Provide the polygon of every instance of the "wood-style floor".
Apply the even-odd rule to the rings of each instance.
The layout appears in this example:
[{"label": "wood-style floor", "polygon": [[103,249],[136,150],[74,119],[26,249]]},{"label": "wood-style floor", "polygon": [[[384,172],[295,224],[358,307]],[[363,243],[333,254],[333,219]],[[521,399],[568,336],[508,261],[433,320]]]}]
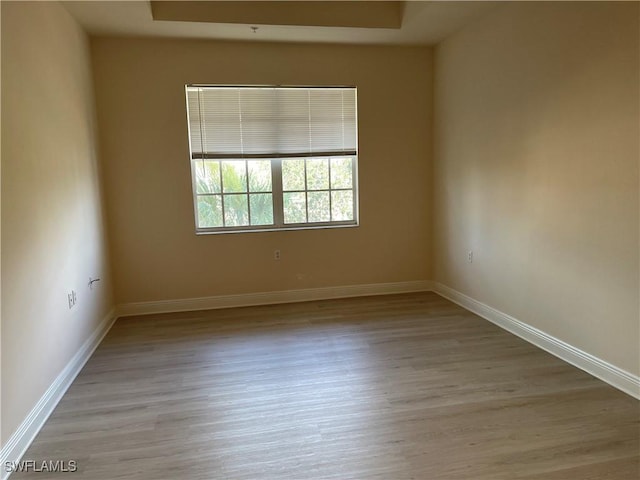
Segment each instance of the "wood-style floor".
[{"label": "wood-style floor", "polygon": [[340,479],[370,479],[579,480],[640,478],[640,402],[432,293],[422,293],[128,318],[118,320],[56,409],[23,459],[38,460],[77,460],[78,472],[71,474],[14,474],[12,480],[25,478],[116,479]]}]

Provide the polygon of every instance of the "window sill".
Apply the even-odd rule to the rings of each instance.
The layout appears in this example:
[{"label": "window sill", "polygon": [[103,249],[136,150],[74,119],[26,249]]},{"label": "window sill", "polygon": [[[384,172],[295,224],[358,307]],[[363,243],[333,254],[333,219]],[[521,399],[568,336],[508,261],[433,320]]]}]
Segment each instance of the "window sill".
[{"label": "window sill", "polygon": [[286,227],[249,228],[236,229],[232,230],[196,230],[196,235],[213,235],[230,234],[251,233],[274,232],[310,230],[331,229],[352,228],[359,227],[359,222],[354,223],[350,223],[329,225],[325,224],[321,225],[307,225],[301,226],[301,225]]}]

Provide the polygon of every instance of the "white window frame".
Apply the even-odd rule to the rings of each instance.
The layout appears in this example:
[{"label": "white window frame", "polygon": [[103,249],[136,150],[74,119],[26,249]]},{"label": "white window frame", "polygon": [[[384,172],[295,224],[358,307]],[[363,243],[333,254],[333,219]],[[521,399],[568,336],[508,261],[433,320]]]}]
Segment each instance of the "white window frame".
[{"label": "white window frame", "polygon": [[[191,172],[193,205],[196,235],[261,232],[341,228],[359,226],[359,194],[358,171],[358,148],[353,155],[328,156],[320,154],[315,156],[284,155],[276,156],[257,156],[247,155],[243,158],[225,158],[221,156],[209,157],[203,156],[194,158],[193,149],[191,143],[191,125],[189,119],[189,101],[186,102]],[[226,160],[231,161],[244,161],[248,171],[248,160],[271,160],[271,192],[249,192],[249,177],[247,173],[247,186],[245,192],[234,194],[247,196],[248,205],[250,193],[271,193],[273,205],[273,224],[263,225],[230,226],[214,227],[199,227],[198,210],[198,196],[215,195],[220,197],[223,203],[222,210],[222,215],[224,223],[224,195],[230,195],[224,192],[221,163]],[[308,192],[329,192],[329,197],[331,202],[331,192],[352,190],[353,198],[353,220],[337,220],[321,222],[284,223],[284,194],[290,192],[304,192],[307,210],[306,215],[308,221]],[[220,166],[220,193],[204,194],[197,192],[197,176],[196,171],[197,163],[206,160],[218,161]],[[282,160],[293,159],[305,160],[305,190],[283,190],[282,177]],[[311,190],[307,189],[306,161],[318,158],[327,158],[329,166],[329,185],[328,189]],[[351,158],[352,172],[352,183],[351,188],[331,188],[331,158]],[[185,85],[185,96],[188,87],[195,87],[271,88],[275,86],[257,85]],[[355,132],[357,145],[358,128],[357,115],[357,87],[345,87],[352,88],[356,91],[356,127]],[[306,87],[285,87],[289,88],[346,88],[342,86],[328,86]],[[331,214],[331,203],[329,209]]]}]

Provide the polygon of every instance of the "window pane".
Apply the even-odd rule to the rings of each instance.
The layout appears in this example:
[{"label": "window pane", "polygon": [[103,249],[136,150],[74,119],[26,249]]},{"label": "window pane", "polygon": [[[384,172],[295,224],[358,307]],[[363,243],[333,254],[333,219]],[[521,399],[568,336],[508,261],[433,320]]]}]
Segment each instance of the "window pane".
[{"label": "window pane", "polygon": [[283,190],[304,190],[305,188],[304,159],[287,159],[282,161],[282,172]]},{"label": "window pane", "polygon": [[273,224],[273,209],[272,194],[250,194],[251,225],[269,225]]},{"label": "window pane", "polygon": [[223,189],[224,193],[246,192],[247,186],[246,162],[243,160],[234,160],[230,161],[222,161],[222,171]]},{"label": "window pane", "polygon": [[272,188],[271,161],[269,160],[253,160],[248,161],[249,183],[249,190],[253,192],[271,192]]},{"label": "window pane", "polygon": [[348,157],[331,158],[331,189],[346,188],[352,188],[352,159]]},{"label": "window pane", "polygon": [[206,195],[197,197],[198,221],[198,228],[206,228],[223,227],[222,214],[221,197],[218,195]]},{"label": "window pane", "polygon": [[331,215],[333,221],[353,220],[353,194],[352,190],[344,190],[342,191],[335,191],[331,192],[332,198]]},{"label": "window pane", "polygon": [[319,158],[315,159],[307,159],[307,189],[312,190],[329,189],[329,180],[328,159],[324,158],[322,159]]},{"label": "window pane", "polygon": [[306,223],[306,200],[304,192],[296,192],[294,193],[284,193],[283,196],[284,218],[284,223],[290,224],[293,223]]},{"label": "window pane", "polygon": [[195,162],[196,184],[197,193],[221,193],[219,167],[219,161],[198,160]]},{"label": "window pane", "polygon": [[241,226],[248,225],[249,221],[247,195],[240,194],[242,195],[224,195],[224,218],[226,226]]},{"label": "window pane", "polygon": [[329,194],[328,190],[323,192],[308,192],[308,222],[326,222],[330,221],[330,207]]}]

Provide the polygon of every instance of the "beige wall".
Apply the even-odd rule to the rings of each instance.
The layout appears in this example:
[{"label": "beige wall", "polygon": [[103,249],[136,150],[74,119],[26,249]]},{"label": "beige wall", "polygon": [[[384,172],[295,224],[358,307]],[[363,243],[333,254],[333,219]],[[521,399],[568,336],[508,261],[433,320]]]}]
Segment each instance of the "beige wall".
[{"label": "beige wall", "polygon": [[[2,249],[1,257],[2,297],[2,429],[1,436],[3,445],[109,310],[111,305],[96,156],[95,127],[88,42],[84,33],[59,4],[42,2],[16,3],[2,1],[2,17],[2,184],[1,215]],[[78,303],[72,310],[68,309],[67,290],[76,289]],[[103,279],[91,292],[87,285],[89,276],[99,276]]]},{"label": "beige wall", "polygon": [[[175,299],[341,285],[420,280],[430,279],[430,211],[431,49],[409,48],[233,43],[178,40],[93,38],[92,49],[108,209],[109,227],[117,303]],[[186,83],[318,85],[357,85],[359,105],[360,228],[195,236],[184,91]],[[282,259],[276,263],[273,258],[273,249],[281,249]]]},{"label": "beige wall", "polygon": [[[639,173],[639,12],[637,3],[547,3],[515,3],[503,6],[438,45],[435,56],[435,241],[435,279],[632,373],[639,374]],[[474,263],[467,263],[467,250],[474,250]]]}]

